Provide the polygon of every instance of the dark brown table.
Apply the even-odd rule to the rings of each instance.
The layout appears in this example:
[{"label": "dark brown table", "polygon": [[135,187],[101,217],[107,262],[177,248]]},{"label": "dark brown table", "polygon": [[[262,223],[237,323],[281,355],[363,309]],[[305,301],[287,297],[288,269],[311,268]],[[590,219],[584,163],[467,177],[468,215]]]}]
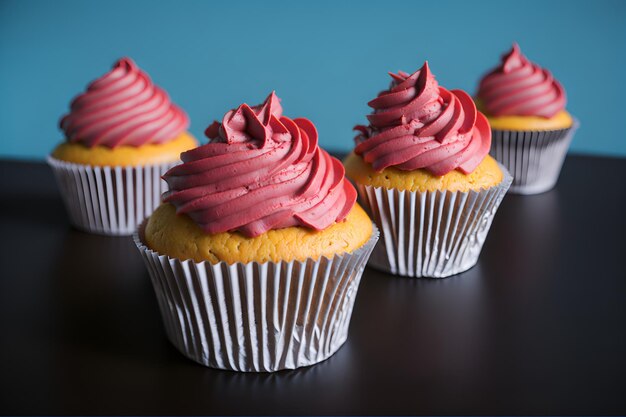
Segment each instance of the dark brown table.
[{"label": "dark brown table", "polygon": [[557,189],[532,197],[506,196],[492,226],[478,265],[464,274],[441,280],[395,278],[366,268],[355,307],[348,342],[332,359],[313,367],[274,374],[241,374],[204,368],[184,358],[166,340],[148,275],[130,238],[110,238],[87,234],[71,229],[50,170],[42,163],[0,161],[0,414],[590,414],[626,414],[626,159],[568,156]]}]

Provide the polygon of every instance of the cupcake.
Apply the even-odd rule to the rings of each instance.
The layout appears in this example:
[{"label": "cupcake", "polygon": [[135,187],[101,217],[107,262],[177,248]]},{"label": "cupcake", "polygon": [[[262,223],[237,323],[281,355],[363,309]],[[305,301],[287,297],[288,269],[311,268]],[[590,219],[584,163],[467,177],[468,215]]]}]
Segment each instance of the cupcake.
[{"label": "cupcake", "polygon": [[162,204],[139,229],[135,241],[146,262],[158,300],[168,338],[188,358],[210,367],[240,371],[268,372],[310,365],[328,358],[345,342],[353,305],[363,269],[378,237],[375,227],[363,209],[356,202],[357,192],[345,177],[342,164],[318,146],[318,135],[313,123],[304,118],[293,119],[283,116],[278,98],[272,92],[262,105],[251,107],[245,104],[226,113],[221,123],[215,122],[205,130],[210,143],[181,154],[183,163],[169,170],[164,177],[169,186]]},{"label": "cupcake", "polygon": [[122,58],[114,64],[112,70],[90,84],[85,92],[77,96],[71,103],[70,112],[61,118],[60,127],[64,132],[66,140],[57,146],[47,160],[54,172],[72,224],[79,229],[94,233],[110,235],[131,235],[144,218],[150,214],[160,203],[160,197],[166,186],[161,177],[168,169],[180,161],[180,153],[196,146],[197,142],[186,130],[189,124],[188,116],[178,107],[171,102],[166,92],[152,83],[148,75],[144,72],[129,58]]},{"label": "cupcake", "polygon": [[556,183],[568,148],[578,124],[565,109],[566,97],[563,87],[550,72],[529,61],[520,51],[518,45],[514,44],[511,50],[502,56],[501,64],[485,75],[480,82],[477,94],[477,106],[488,117],[492,130],[492,145],[490,154],[506,167],[514,177],[510,192],[522,194],[534,194],[544,192],[554,187]]},{"label": "cupcake", "polygon": [[476,264],[484,241],[496,211],[511,182],[511,178],[507,171],[488,155],[491,141],[491,132],[486,118],[478,112],[470,96],[461,90],[449,90],[439,87],[426,62],[421,69],[412,74],[402,72],[390,74],[392,78],[391,86],[367,104],[374,109],[368,116],[369,126],[357,126],[356,147],[345,161],[347,175],[356,183],[362,202],[371,215],[381,231],[380,241],[373,251],[370,264],[377,268],[397,275],[413,277],[445,277],[465,271]]}]

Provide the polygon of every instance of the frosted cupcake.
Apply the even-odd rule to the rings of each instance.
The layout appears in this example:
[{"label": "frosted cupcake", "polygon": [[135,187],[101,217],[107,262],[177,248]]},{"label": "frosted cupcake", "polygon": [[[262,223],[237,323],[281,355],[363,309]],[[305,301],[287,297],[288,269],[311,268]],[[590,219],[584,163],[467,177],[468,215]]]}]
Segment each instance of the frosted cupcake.
[{"label": "frosted cupcake", "polygon": [[115,63],[111,71],[89,84],[86,91],[75,98],[71,104],[70,112],[61,119],[60,126],[65,134],[66,140],[55,148],[47,160],[54,172],[72,223],[75,227],[89,232],[112,235],[131,235],[136,229],[138,224],[155,209],[160,202],[160,195],[166,189],[161,177],[168,169],[180,161],[180,153],[196,146],[197,142],[186,130],[189,124],[188,116],[178,107],[171,102],[166,92],[152,83],[148,75],[144,72],[129,58],[123,58]]},{"label": "frosted cupcake", "polygon": [[206,366],[241,371],[276,371],[314,364],[331,356],[346,340],[351,313],[362,272],[378,235],[370,219],[356,201],[356,190],[346,179],[340,162],[318,147],[318,132],[309,120],[284,117],[277,96],[273,92],[262,105],[251,107],[245,104],[226,113],[221,123],[216,122],[206,129],[209,143],[182,154],[183,163],[171,169],[164,177],[169,186],[163,203],[139,230],[136,241],[149,269],[169,339],[187,357]]},{"label": "frosted cupcake", "polygon": [[508,168],[514,177],[511,192],[523,194],[534,194],[546,191],[555,186],[568,148],[578,124],[566,110],[566,96],[562,85],[554,78],[550,72],[529,61],[520,51],[518,45],[514,44],[511,50],[502,56],[501,63],[481,79],[477,95],[477,104],[488,118],[493,132],[491,155]]},{"label": "frosted cupcake", "polygon": [[369,126],[357,126],[356,148],[345,160],[347,175],[356,183],[361,200],[374,219],[381,232],[381,238],[372,255],[370,264],[393,274],[414,277],[445,277],[465,271],[475,265],[495,213],[511,182],[509,173],[488,155],[491,142],[491,132],[486,118],[477,110],[470,96],[460,90],[448,90],[438,85],[426,62],[421,69],[412,74],[402,72],[392,74],[392,85],[367,104],[375,110],[368,116]]}]

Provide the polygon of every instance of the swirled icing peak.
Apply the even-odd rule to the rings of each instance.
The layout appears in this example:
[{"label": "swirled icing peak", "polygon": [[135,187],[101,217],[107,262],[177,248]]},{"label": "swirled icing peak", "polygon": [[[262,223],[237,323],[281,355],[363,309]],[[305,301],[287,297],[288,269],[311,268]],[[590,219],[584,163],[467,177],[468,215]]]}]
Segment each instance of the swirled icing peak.
[{"label": "swirled icing peak", "polygon": [[367,104],[375,110],[367,116],[370,126],[355,126],[357,131],[355,152],[360,155],[377,171],[392,167],[402,170],[426,169],[434,175],[441,176],[455,169],[467,174],[473,171],[488,153],[491,142],[491,130],[485,117],[477,110],[470,96],[462,90],[448,90],[438,85],[426,62],[421,69],[412,74],[403,72],[391,73],[392,81],[390,88],[382,92]]},{"label": "swirled icing peak", "polygon": [[226,113],[221,123],[215,122],[205,130],[210,143],[181,154],[183,163],[169,170],[164,177],[170,189],[164,196],[164,200],[173,204],[179,213],[185,213],[206,232],[211,234],[237,230],[250,238],[271,230],[299,225],[320,231],[345,218],[356,202],[356,189],[346,180],[343,165],[318,146],[318,134],[312,122],[303,118],[291,119],[282,115],[282,109],[275,93],[271,93],[262,105],[252,107],[244,104]]},{"label": "swirled icing peak", "polygon": [[64,131],[68,141],[81,143],[89,147],[100,145],[113,148],[120,145],[137,146],[163,143],[173,139],[186,130],[189,124],[188,116],[178,107],[171,102],[166,92],[152,83],[148,75],[143,71],[129,58],[122,58],[115,63],[109,72],[89,84],[86,91],[72,100],[69,113],[60,119],[60,127]]},{"label": "swirled icing peak", "polygon": [[480,82],[477,95],[487,113],[496,116],[538,116],[548,118],[552,117],[564,109],[566,104],[566,96],[563,88],[547,69],[542,68],[528,60],[521,52],[519,46],[515,43],[510,51],[502,56],[501,64],[485,75]]}]

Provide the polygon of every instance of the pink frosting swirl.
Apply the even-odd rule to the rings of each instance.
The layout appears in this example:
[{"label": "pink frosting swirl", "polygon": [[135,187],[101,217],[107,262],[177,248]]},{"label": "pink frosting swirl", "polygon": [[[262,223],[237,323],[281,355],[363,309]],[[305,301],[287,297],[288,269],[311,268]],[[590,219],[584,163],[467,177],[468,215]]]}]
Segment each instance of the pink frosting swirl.
[{"label": "pink frosting swirl", "polygon": [[89,84],[87,90],[72,100],[70,113],[60,119],[60,126],[69,142],[78,142],[90,147],[101,145],[113,148],[120,145],[135,146],[164,143],[173,139],[186,130],[189,124],[188,116],[178,107],[171,102],[166,92],[152,83],[148,75],[136,66],[130,58],[122,58],[114,64],[111,71]]},{"label": "pink frosting swirl", "polygon": [[382,92],[367,104],[375,110],[368,116],[369,126],[355,126],[359,133],[355,139],[357,145],[354,151],[363,157],[377,172],[391,166],[406,171],[425,168],[434,175],[441,176],[455,169],[467,174],[473,171],[481,162],[488,153],[491,143],[491,130],[485,117],[477,111],[474,102],[468,94],[460,90],[448,90],[438,85],[426,62],[421,69],[410,75],[401,71],[397,74],[389,73],[393,80],[390,88]]},{"label": "pink frosting swirl", "polygon": [[477,95],[486,111],[493,116],[508,116],[506,115],[552,117],[565,108],[566,102],[566,96],[563,88],[547,69],[543,69],[530,61],[521,53],[518,45],[514,43],[512,49],[507,53],[503,55],[500,65],[495,68],[484,76],[480,83]]},{"label": "pink frosting swirl", "polygon": [[180,155],[184,163],[169,170],[164,177],[170,189],[164,196],[164,200],[173,204],[179,213],[185,213],[206,232],[211,234],[229,231],[238,231],[249,237],[257,236],[271,229],[300,226],[321,230],[345,218],[356,202],[356,189],[346,180],[343,165],[318,146],[318,135],[314,124],[305,118],[292,119],[282,116],[282,109],[275,94],[271,93],[262,105],[251,107],[245,104],[226,113],[221,123],[215,122],[205,130],[211,142]]}]

